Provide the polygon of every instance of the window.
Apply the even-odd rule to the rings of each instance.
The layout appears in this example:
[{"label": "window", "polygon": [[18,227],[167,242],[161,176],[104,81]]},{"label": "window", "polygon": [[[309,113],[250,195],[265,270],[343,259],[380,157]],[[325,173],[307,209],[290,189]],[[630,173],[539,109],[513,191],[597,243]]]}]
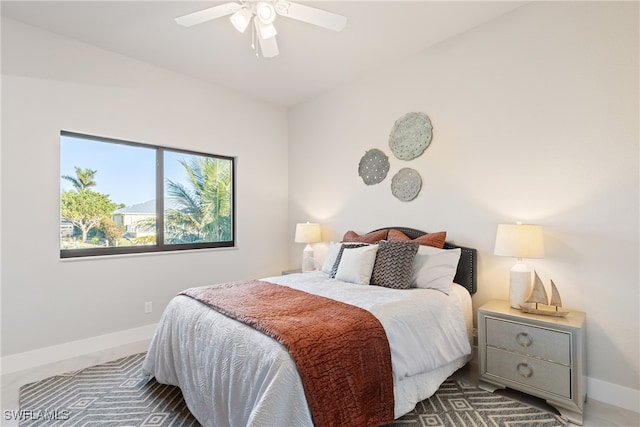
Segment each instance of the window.
[{"label": "window", "polygon": [[167,148],[79,134],[63,131],[60,138],[60,169],[61,173],[60,212],[60,254],[62,258],[234,246],[235,213],[234,192],[234,158]]}]

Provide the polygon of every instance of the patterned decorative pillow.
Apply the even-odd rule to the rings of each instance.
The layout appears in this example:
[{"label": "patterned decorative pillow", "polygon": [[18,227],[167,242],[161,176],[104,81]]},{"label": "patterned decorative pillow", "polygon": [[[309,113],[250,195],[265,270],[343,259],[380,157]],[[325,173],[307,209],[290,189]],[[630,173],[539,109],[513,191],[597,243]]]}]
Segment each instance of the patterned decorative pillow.
[{"label": "patterned decorative pillow", "polygon": [[330,278],[335,278],[340,262],[343,253],[345,249],[357,248],[369,245],[365,243],[354,243],[352,244],[342,244],[336,257],[333,265],[331,269],[328,274]]},{"label": "patterned decorative pillow", "polygon": [[353,231],[347,231],[343,237],[343,242],[356,242],[373,244],[377,244],[381,240],[387,239],[387,229],[368,233],[363,235],[359,235]]},{"label": "patterned decorative pillow", "polygon": [[374,266],[371,280],[371,284],[395,289],[409,289],[411,286],[414,260],[419,248],[420,244],[414,241],[404,242],[393,242],[384,240],[379,242],[379,247]]},{"label": "patterned decorative pillow", "polygon": [[392,229],[388,233],[388,241],[412,241],[417,242],[421,245],[431,246],[442,249],[444,245],[446,238],[446,231],[431,233],[429,233],[412,240],[402,232],[398,230]]}]

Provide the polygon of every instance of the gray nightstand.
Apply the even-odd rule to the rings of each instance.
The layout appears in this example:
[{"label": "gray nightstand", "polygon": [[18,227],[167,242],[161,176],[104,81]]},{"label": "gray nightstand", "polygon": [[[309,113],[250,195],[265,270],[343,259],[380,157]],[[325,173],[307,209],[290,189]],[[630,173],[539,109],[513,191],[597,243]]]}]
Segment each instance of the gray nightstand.
[{"label": "gray nightstand", "polygon": [[586,313],[572,310],[566,317],[556,317],[530,314],[511,308],[508,301],[493,300],[483,305],[478,312],[478,327],[479,377],[480,387],[491,392],[498,388],[509,387],[544,399],[551,405],[558,409],[563,416],[573,423],[582,425],[584,402],[586,398],[586,387],[585,383],[586,369],[585,334]]}]

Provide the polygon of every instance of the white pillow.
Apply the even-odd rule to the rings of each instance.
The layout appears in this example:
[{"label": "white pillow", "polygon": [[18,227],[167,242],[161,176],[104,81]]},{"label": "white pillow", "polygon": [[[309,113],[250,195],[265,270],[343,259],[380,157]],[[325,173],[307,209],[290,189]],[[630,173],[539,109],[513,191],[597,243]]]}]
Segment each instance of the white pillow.
[{"label": "white pillow", "polygon": [[353,248],[345,248],[342,253],[335,278],[347,282],[364,285],[369,285],[375,262],[378,245],[368,245],[363,247]]},{"label": "white pillow", "polygon": [[414,260],[412,282],[412,287],[427,289],[435,289],[443,292],[448,295],[456,273],[461,253],[461,248],[446,250],[429,246],[421,245]]},{"label": "white pillow", "polygon": [[342,243],[338,242],[330,242],[330,243],[321,271],[327,274],[330,274],[337,257],[341,248]]}]

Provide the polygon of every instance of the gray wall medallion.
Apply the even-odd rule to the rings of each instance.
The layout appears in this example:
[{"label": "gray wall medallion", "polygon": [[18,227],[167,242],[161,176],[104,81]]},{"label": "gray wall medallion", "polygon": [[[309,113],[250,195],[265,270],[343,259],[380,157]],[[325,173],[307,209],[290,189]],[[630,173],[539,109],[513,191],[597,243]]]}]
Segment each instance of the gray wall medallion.
[{"label": "gray wall medallion", "polygon": [[402,201],[411,201],[417,196],[421,189],[422,181],[420,175],[415,169],[409,168],[403,168],[396,173],[392,179],[391,187],[392,193],[395,197]]},{"label": "gray wall medallion", "polygon": [[364,183],[368,185],[373,185],[382,182],[386,177],[390,167],[388,156],[378,149],[372,149],[367,151],[360,161],[358,171],[359,176],[363,179]]},{"label": "gray wall medallion", "polygon": [[429,145],[432,139],[432,125],[429,118],[426,114],[417,112],[411,112],[396,120],[389,138],[389,145],[393,153],[398,159],[405,160],[411,160],[420,156]]}]

